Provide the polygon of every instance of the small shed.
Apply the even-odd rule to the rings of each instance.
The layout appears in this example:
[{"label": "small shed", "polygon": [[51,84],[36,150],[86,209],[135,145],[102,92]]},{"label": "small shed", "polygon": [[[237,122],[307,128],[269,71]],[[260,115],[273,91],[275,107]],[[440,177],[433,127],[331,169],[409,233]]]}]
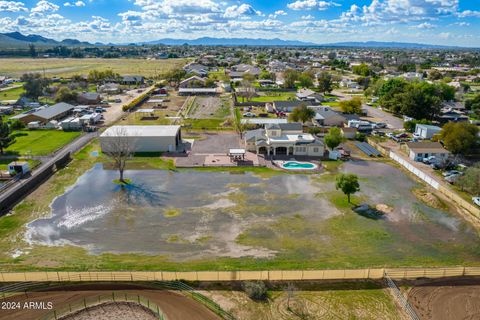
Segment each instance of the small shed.
[{"label": "small shed", "polygon": [[8,170],[11,175],[15,175],[19,174],[20,175],[24,175],[30,172],[30,170],[28,162],[24,162],[14,161],[16,162],[11,162],[8,166]]}]

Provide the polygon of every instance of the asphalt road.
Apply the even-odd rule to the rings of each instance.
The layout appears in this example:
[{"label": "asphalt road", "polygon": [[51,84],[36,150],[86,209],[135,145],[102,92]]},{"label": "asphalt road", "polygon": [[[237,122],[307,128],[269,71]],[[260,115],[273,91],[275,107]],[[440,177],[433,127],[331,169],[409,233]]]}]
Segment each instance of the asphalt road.
[{"label": "asphalt road", "polygon": [[362,108],[366,109],[369,117],[376,118],[381,120],[381,122],[385,122],[388,126],[388,128],[396,130],[397,129],[403,129],[403,125],[404,123],[403,119],[396,117],[389,113],[367,105],[363,105]]},{"label": "asphalt road", "polygon": [[0,203],[2,203],[5,199],[19,190],[21,186],[28,182],[29,180],[38,175],[64,156],[67,152],[73,153],[79,150],[89,143],[92,139],[99,134],[96,132],[84,134],[53,154],[48,157],[45,157],[40,165],[32,172],[31,176],[13,182],[11,186],[1,192],[0,197]]}]

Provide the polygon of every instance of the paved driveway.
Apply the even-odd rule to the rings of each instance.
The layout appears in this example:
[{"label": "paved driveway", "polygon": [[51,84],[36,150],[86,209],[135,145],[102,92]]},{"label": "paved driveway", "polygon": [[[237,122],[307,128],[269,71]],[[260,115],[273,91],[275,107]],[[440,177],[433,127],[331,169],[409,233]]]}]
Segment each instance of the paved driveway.
[{"label": "paved driveway", "polygon": [[206,137],[208,138],[201,140],[196,140],[193,145],[191,153],[194,154],[227,154],[230,148],[240,148],[243,144],[240,139],[239,135],[230,133],[220,133],[218,134],[207,134]]},{"label": "paved driveway", "polygon": [[365,108],[368,112],[368,116],[372,118],[374,118],[378,120],[378,122],[385,122],[391,130],[392,129],[403,129],[403,119],[396,117],[389,113],[367,105],[363,105],[362,108]]}]

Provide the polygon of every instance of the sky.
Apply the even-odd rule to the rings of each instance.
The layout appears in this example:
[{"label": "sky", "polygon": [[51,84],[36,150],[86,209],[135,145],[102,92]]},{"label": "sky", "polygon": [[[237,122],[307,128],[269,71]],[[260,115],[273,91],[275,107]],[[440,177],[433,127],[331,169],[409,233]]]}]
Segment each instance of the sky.
[{"label": "sky", "polygon": [[18,31],[27,34],[37,34],[59,40],[70,38],[93,42],[116,43],[140,42],[168,38],[195,39],[201,37],[276,38],[306,41],[320,44],[347,41],[390,41],[480,47],[480,0],[275,0],[225,1],[211,0],[50,0],[0,1],[0,33]]}]

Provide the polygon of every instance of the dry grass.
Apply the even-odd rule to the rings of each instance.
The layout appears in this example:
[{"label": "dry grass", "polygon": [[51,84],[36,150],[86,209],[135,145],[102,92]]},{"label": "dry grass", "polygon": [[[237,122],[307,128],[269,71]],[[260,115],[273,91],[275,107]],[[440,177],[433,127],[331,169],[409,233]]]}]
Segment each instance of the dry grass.
[{"label": "dry grass", "polygon": [[0,59],[0,73],[12,77],[21,77],[22,74],[30,72],[45,72],[46,76],[51,77],[68,77],[76,74],[87,75],[90,71],[95,69],[100,70],[112,69],[113,71],[122,75],[134,75],[138,74],[147,77],[153,77],[175,68],[181,67],[187,63],[188,59],[147,60],[143,59],[62,59],[58,58],[46,59],[17,58],[13,59]]}]

